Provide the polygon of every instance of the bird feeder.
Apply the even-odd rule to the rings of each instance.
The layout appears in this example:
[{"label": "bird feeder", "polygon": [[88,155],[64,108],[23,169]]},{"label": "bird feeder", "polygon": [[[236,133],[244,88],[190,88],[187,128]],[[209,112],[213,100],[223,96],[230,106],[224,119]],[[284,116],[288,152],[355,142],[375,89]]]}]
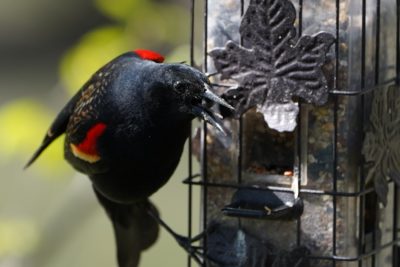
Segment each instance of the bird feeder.
[{"label": "bird feeder", "polygon": [[253,266],[290,267],[297,266],[400,267],[399,209],[400,161],[400,57],[399,40],[400,2],[393,0],[204,0],[204,38],[204,71],[208,73],[216,91],[236,108],[233,114],[221,108],[228,134],[224,135],[204,124],[191,143],[191,149],[200,159],[202,168],[200,177],[190,173],[186,183],[190,186],[202,186],[202,224],[207,233],[202,242],[205,257],[204,266]]}]

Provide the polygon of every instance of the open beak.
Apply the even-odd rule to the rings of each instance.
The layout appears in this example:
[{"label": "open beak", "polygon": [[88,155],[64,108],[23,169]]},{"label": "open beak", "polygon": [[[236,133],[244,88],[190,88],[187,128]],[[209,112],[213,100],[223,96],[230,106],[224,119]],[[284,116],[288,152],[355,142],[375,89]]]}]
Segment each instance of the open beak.
[{"label": "open beak", "polygon": [[211,91],[211,89],[210,85],[206,84],[205,83],[205,88],[206,90],[203,95],[203,97],[221,105],[226,107],[227,108],[232,110],[233,112],[234,110],[234,108],[224,100]]},{"label": "open beak", "polygon": [[[221,119],[219,114],[216,114],[212,112],[212,111],[200,104],[201,105],[195,105],[192,107],[192,111],[194,115],[201,118],[212,125],[220,131],[226,135],[226,133],[223,127],[223,123]],[[224,106],[229,109],[233,110],[235,109],[224,100],[210,90],[212,88],[207,84],[205,84],[205,91],[203,94],[203,98]]]}]

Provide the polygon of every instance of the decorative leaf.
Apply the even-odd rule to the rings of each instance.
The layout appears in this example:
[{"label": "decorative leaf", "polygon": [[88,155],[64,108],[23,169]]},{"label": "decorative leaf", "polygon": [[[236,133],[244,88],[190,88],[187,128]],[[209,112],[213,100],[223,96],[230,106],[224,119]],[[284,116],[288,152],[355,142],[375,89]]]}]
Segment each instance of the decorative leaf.
[{"label": "decorative leaf", "polygon": [[390,178],[394,180],[396,184],[400,184],[400,172],[396,171],[392,171],[389,175]]},{"label": "decorative leaf", "polygon": [[296,29],[294,25],[296,14],[293,4],[287,0],[251,0],[248,8],[241,22],[240,31],[244,46],[240,46],[231,41],[227,42],[225,48],[218,48],[211,51],[210,55],[214,60],[215,67],[221,75],[221,79],[232,78],[238,82],[238,88],[228,90],[225,94],[225,98],[235,106],[239,115],[254,106],[263,104],[266,100],[278,103],[286,103],[291,102],[294,95],[300,97],[308,102],[320,105],[326,102],[328,94],[328,88],[327,81],[321,68],[325,61],[327,51],[334,41],[334,37],[328,33],[322,32],[312,36],[303,36],[296,40]]},{"label": "decorative leaf", "polygon": [[373,182],[374,182],[375,191],[378,197],[378,198],[383,204],[385,207],[387,204],[387,196],[389,189],[388,183],[384,172],[381,167],[376,173],[375,173]]},{"label": "decorative leaf", "polygon": [[399,128],[400,122],[400,101],[399,88],[393,86],[388,88],[382,88],[375,92],[373,96],[372,109],[371,107],[369,130],[366,132],[362,152],[368,167],[367,183],[373,180],[374,187],[380,201],[385,205],[387,204],[387,196],[389,188],[387,178],[389,177],[400,186],[400,132]]}]

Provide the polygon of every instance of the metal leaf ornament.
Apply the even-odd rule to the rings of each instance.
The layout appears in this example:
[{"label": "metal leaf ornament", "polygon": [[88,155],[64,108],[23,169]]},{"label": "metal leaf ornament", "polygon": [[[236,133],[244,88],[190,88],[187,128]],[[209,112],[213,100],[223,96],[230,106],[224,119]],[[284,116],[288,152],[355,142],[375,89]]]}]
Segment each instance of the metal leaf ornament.
[{"label": "metal leaf ornament", "polygon": [[[240,31],[243,42],[243,47],[231,41],[227,42],[225,48],[218,48],[211,51],[209,55],[213,58],[216,69],[221,75],[221,79],[232,79],[238,82],[237,88],[227,90],[223,96],[234,105],[239,116],[252,107],[258,107],[258,111],[261,111],[270,127],[275,123],[279,123],[279,114],[283,112],[294,114],[294,125],[298,111],[298,105],[291,100],[295,96],[300,97],[307,102],[322,105],[327,101],[328,93],[327,80],[321,68],[325,61],[327,52],[335,39],[331,34],[324,32],[311,36],[305,35],[297,39],[294,24],[296,17],[296,12],[292,3],[287,0],[251,0],[248,8],[241,22]],[[274,122],[272,117],[278,118],[278,121]]]},{"label": "metal leaf ornament", "polygon": [[400,100],[399,87],[393,86],[388,88],[380,89],[374,95],[370,117],[370,128],[366,133],[363,146],[363,153],[368,169],[368,174],[366,179],[367,183],[372,182],[379,199],[385,206],[387,203],[387,196],[389,188],[387,178],[393,179],[400,186]]}]

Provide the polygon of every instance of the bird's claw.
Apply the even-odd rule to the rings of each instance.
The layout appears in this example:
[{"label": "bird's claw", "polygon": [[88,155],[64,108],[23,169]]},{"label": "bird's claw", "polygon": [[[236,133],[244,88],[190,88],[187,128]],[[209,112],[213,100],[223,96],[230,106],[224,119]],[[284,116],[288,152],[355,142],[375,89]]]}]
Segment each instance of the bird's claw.
[{"label": "bird's claw", "polygon": [[204,252],[202,247],[200,246],[194,246],[191,244],[201,240],[207,233],[207,231],[204,231],[198,235],[195,236],[191,238],[186,237],[178,234],[167,225],[152,209],[149,209],[148,212],[164,229],[172,235],[177,242],[190,256],[194,260],[200,265],[202,265],[204,261],[207,257]]},{"label": "bird's claw", "polygon": [[193,246],[192,243],[199,241],[204,235],[204,233],[201,233],[201,234],[192,238],[189,238],[184,236],[178,235],[174,236],[175,239],[180,246],[200,265],[203,263],[204,259],[205,256],[203,252],[203,248],[200,246]]}]

